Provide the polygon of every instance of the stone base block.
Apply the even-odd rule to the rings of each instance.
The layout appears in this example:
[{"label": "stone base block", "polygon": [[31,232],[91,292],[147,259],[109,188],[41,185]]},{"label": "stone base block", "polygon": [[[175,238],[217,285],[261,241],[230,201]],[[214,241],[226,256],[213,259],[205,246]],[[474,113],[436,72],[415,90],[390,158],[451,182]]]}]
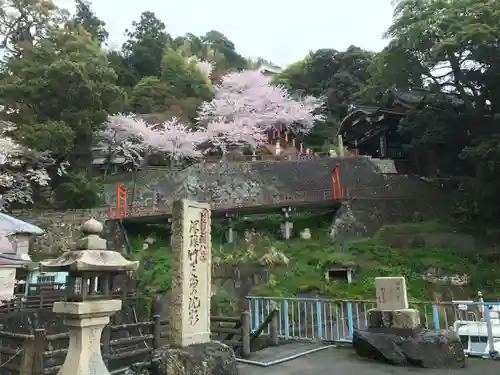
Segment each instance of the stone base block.
[{"label": "stone base block", "polygon": [[455,332],[444,330],[423,330],[414,336],[405,338],[395,334],[355,330],[353,336],[353,347],[359,356],[395,365],[423,367],[424,368],[462,368],[466,366],[466,361],[461,341]]},{"label": "stone base block", "polygon": [[368,310],[368,328],[381,329],[396,329],[413,330],[420,327],[420,318],[419,311],[415,309],[387,310],[374,309]]},{"label": "stone base block", "polygon": [[183,348],[174,348],[166,347],[158,349],[153,352],[151,365],[147,368],[137,369],[131,368],[126,375],[238,375],[236,358],[233,349],[222,343],[216,341],[212,341],[207,343],[191,345]]}]

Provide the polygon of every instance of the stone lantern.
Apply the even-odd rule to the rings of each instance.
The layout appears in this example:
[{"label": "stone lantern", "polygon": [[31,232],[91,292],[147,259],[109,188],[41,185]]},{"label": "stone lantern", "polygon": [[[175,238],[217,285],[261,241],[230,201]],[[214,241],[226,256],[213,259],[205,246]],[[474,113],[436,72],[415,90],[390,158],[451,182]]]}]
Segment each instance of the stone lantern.
[{"label": "stone lantern", "polygon": [[41,262],[42,271],[59,272],[68,272],[67,295],[67,302],[54,302],[53,311],[65,317],[65,324],[69,329],[70,341],[66,360],[57,375],[81,375],[94,374],[105,375],[109,374],[101,355],[100,339],[103,328],[108,324],[110,316],[122,309],[122,301],[118,299],[112,299],[111,292],[113,287],[112,282],[116,275],[134,271],[138,268],[138,262],[127,261],[119,252],[107,250],[106,241],[99,236],[104,226],[93,218],[83,224],[82,229],[85,236],[76,242],[76,249],[67,252],[56,259]]}]

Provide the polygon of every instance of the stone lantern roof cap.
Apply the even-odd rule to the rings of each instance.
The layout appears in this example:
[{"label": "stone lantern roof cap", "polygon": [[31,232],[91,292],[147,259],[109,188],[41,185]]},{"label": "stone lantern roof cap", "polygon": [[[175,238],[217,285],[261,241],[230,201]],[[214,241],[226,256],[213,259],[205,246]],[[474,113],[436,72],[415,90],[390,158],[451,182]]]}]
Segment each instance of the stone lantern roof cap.
[{"label": "stone lantern roof cap", "polygon": [[82,227],[82,231],[86,236],[76,242],[77,249],[66,252],[57,258],[40,262],[40,266],[41,270],[56,272],[61,271],[89,271],[98,272],[125,272],[137,270],[139,262],[126,260],[118,251],[107,250],[106,240],[100,237],[103,229],[103,224],[92,218],[84,223]]}]

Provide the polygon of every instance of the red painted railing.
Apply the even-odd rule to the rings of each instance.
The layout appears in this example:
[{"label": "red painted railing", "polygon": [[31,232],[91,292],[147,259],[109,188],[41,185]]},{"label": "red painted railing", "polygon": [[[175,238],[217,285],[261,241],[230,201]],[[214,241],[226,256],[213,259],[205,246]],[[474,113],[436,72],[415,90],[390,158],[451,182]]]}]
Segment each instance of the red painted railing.
[{"label": "red painted railing", "polygon": [[[343,200],[350,199],[350,193],[348,189],[344,189],[335,193],[330,189],[320,189],[318,190],[313,190],[281,193],[277,194],[262,194],[240,198],[234,198],[226,200],[214,200],[210,202],[212,210],[216,210],[221,211],[238,208],[249,208],[263,206],[282,206],[288,204],[292,205],[309,202],[316,202],[332,200]],[[171,202],[165,202],[158,204],[133,204],[126,209],[110,208],[108,213],[110,218],[115,219],[122,218],[156,216],[169,215],[172,211]]]}]

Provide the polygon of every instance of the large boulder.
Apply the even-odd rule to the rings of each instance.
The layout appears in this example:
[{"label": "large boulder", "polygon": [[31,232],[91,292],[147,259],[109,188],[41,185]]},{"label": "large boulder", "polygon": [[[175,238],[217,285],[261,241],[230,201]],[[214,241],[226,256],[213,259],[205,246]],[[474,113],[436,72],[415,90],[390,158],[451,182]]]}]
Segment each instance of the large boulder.
[{"label": "large boulder", "polygon": [[446,330],[422,330],[410,336],[405,337],[389,333],[356,330],[353,335],[353,346],[357,354],[363,357],[377,360],[395,365],[409,365],[427,368],[462,368],[466,366],[465,356],[462,345],[459,338],[455,332]]},{"label": "large boulder", "polygon": [[222,343],[216,341],[212,341],[207,343],[191,345],[184,348],[175,348],[165,347],[155,350],[152,355],[150,364],[146,367],[132,366],[125,375],[230,375],[238,375],[236,358],[233,349]]}]

